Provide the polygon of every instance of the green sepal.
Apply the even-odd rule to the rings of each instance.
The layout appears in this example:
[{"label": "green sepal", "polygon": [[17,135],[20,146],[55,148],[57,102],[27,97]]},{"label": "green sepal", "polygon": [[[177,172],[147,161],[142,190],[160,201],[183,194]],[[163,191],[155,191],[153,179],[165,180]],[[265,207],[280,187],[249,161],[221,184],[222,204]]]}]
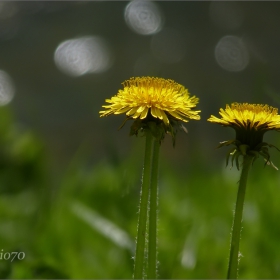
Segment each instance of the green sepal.
[{"label": "green sepal", "polygon": [[249,146],[245,144],[242,144],[238,146],[239,151],[240,149],[241,154],[245,156],[246,155],[248,150],[249,150]]},{"label": "green sepal", "polygon": [[[170,125],[166,127],[167,134],[168,132],[172,138],[172,143],[174,148],[175,147],[176,139],[177,130],[175,125]],[[175,126],[175,130],[174,128]]]},{"label": "green sepal", "polygon": [[251,150],[247,152],[247,154],[252,156],[253,158],[252,165],[253,165],[255,161],[259,156],[259,152],[252,150]]},{"label": "green sepal", "polygon": [[228,140],[230,141],[226,141],[220,142],[218,146],[217,145],[217,149],[223,147],[224,146],[228,146],[232,144],[235,144],[236,140]]},{"label": "green sepal", "polygon": [[239,159],[240,153],[238,153],[236,157],[236,166],[239,171]]},{"label": "green sepal", "polygon": [[243,144],[238,140],[231,140],[227,141],[224,141],[219,143],[218,148],[225,146],[234,145],[234,147],[228,151],[226,158],[226,166],[228,166],[228,164],[230,156],[232,156],[231,162],[233,167],[234,160],[238,171],[239,169],[239,159],[240,155],[251,155],[253,158],[252,164],[254,163],[257,158],[261,155],[263,157],[265,161],[265,165],[271,165],[274,169],[278,170],[278,168],[274,165],[270,159],[270,155],[268,150],[268,146],[270,148],[276,148],[279,152],[280,150],[276,146],[263,142],[258,145],[252,150],[251,150],[249,145],[245,144]]},{"label": "green sepal", "polygon": [[130,117],[126,117],[125,119],[118,129],[119,130],[124,126],[127,121],[131,119]]},{"label": "green sepal", "polygon": [[226,159],[226,166],[228,166],[229,158],[232,154],[233,153],[235,153],[236,149],[236,147],[235,147],[231,149],[230,149],[227,154]]},{"label": "green sepal", "polygon": [[135,135],[137,136],[139,132],[143,127],[143,124],[141,120],[140,119],[136,119],[132,124],[131,126],[129,135],[131,136]]},{"label": "green sepal", "polygon": [[166,132],[165,131],[164,126],[163,128],[162,124],[158,124],[154,122],[153,123],[152,121],[147,123],[147,128],[150,129],[150,130],[152,134],[160,144],[161,142],[164,138]]},{"label": "green sepal", "polygon": [[[150,115],[146,118],[141,120],[140,118],[135,119],[131,126],[129,135],[131,136],[136,135],[137,137],[140,132],[142,132],[144,136],[145,134],[145,130],[148,129],[150,130],[152,134],[160,144],[163,139],[164,139],[165,135],[165,134],[169,134],[172,138],[173,147],[175,147],[176,138],[177,132],[178,130],[182,130],[186,133],[188,133],[187,129],[181,123],[181,122],[177,120],[172,118],[172,116],[169,116],[169,121],[171,122],[167,125],[161,120],[153,117]],[[133,118],[129,117],[126,117],[126,118],[122,124],[119,128],[120,129],[124,126],[127,120],[131,120]]]}]

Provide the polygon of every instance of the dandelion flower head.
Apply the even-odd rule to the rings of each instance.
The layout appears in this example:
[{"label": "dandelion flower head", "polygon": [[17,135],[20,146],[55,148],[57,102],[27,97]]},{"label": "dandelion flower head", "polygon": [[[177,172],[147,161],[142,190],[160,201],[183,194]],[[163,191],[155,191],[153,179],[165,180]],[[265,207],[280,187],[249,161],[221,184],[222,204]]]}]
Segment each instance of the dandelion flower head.
[{"label": "dandelion flower head", "polygon": [[190,97],[188,90],[183,86],[172,80],[168,79],[153,77],[133,77],[123,83],[124,88],[119,90],[117,94],[110,99],[105,100],[109,105],[102,106],[104,110],[99,112],[101,117],[107,116],[113,114],[120,114],[125,113],[128,119],[140,120],[142,124],[149,121],[153,121],[163,123],[165,127],[170,128],[174,122],[179,121],[188,122],[189,119],[200,120],[199,112],[201,112],[192,110],[197,104],[199,100],[198,98],[194,96]]},{"label": "dandelion flower head", "polygon": [[220,124],[224,126],[229,126],[237,129],[252,130],[259,131],[276,130],[280,130],[280,115],[278,115],[278,109],[267,105],[261,104],[235,103],[232,103],[231,106],[226,105],[226,109],[220,109],[219,113],[222,118],[218,118],[213,115],[207,120],[211,122]]},{"label": "dandelion flower head", "polygon": [[236,139],[234,140],[221,142],[219,147],[235,144],[236,148],[230,155],[234,155],[235,151],[240,151],[244,155],[248,151],[262,155],[269,164],[269,155],[267,147],[276,147],[274,146],[263,142],[263,136],[266,131],[273,130],[280,131],[280,116],[278,113],[278,109],[264,104],[235,103],[230,104],[232,105],[226,105],[226,109],[220,109],[219,115],[220,113],[221,119],[212,115],[207,121],[234,128],[236,135]]},{"label": "dandelion flower head", "polygon": [[190,119],[200,120],[200,116],[197,114],[201,111],[192,111],[198,102],[198,98],[194,96],[190,97],[187,89],[183,86],[169,79],[149,77],[137,77],[124,81],[124,90],[119,90],[118,94],[105,101],[111,105],[104,105],[105,111],[100,111],[101,117],[113,114],[117,114],[126,113],[126,115],[134,119],[138,118],[143,119],[147,118],[148,114],[151,113],[152,117],[160,119],[168,126],[171,118],[172,118],[186,122]]}]

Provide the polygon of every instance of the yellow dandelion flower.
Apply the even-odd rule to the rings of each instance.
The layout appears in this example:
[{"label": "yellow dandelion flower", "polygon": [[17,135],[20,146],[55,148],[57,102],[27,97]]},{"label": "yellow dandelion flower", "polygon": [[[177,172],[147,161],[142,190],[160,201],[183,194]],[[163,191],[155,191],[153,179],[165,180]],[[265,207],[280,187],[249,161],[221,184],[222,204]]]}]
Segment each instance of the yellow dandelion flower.
[{"label": "yellow dandelion flower", "polygon": [[207,121],[234,128],[236,135],[236,140],[221,142],[219,147],[226,145],[234,144],[237,148],[229,154],[234,155],[238,158],[238,150],[243,156],[247,152],[259,153],[265,158],[268,163],[272,163],[269,160],[269,154],[266,146],[273,147],[275,146],[263,142],[263,136],[266,131],[273,130],[280,131],[280,115],[278,115],[278,109],[264,104],[233,103],[230,106],[226,104],[226,109],[220,109],[219,115],[220,113],[221,119],[212,115]]},{"label": "yellow dandelion flower", "polygon": [[231,155],[232,166],[235,160],[237,169],[239,169],[239,157],[243,157],[242,169],[240,178],[234,215],[234,219],[231,234],[231,240],[229,261],[227,279],[236,279],[238,270],[239,258],[239,245],[242,225],[243,208],[248,174],[250,167],[254,161],[259,155],[263,157],[265,161],[265,164],[269,164],[276,169],[277,169],[270,160],[270,155],[268,151],[268,147],[276,147],[270,144],[263,142],[264,133],[270,130],[280,131],[280,115],[278,115],[278,109],[267,105],[261,104],[233,103],[230,105],[226,105],[226,109],[220,109],[219,113],[221,118],[211,115],[208,121],[222,125],[222,126],[231,127],[235,130],[236,136],[234,140],[220,142],[219,147],[233,145],[235,146],[227,153],[226,165],[227,164]]},{"label": "yellow dandelion flower", "polygon": [[261,104],[252,104],[244,103],[242,104],[238,103],[234,103],[230,105],[232,106],[226,105],[226,109],[220,109],[219,113],[222,118],[220,119],[212,115],[207,121],[220,124],[224,126],[230,126],[236,129],[262,131],[264,132],[268,130],[280,130],[280,115],[278,115],[278,109],[267,105]]},{"label": "yellow dandelion flower", "polygon": [[[194,96],[190,97],[188,90],[183,86],[172,80],[154,77],[135,77],[125,81],[123,84],[124,88],[119,90],[117,94],[110,99],[104,100],[109,104],[101,106],[105,109],[99,112],[101,117],[107,116],[113,114],[126,114],[126,120],[133,119],[134,121],[131,127],[130,135],[137,135],[139,131],[143,132],[146,138],[143,173],[137,230],[137,238],[135,254],[134,279],[142,279],[145,275],[150,279],[156,278],[157,274],[157,232],[158,178],[159,150],[161,141],[164,137],[166,133],[170,133],[172,137],[174,146],[175,141],[176,129],[180,121],[186,122],[190,119],[200,120],[199,111],[192,110],[197,104],[199,99]],[[147,251],[147,258],[144,256]]]},{"label": "yellow dandelion flower", "polygon": [[110,115],[111,114],[120,114],[124,113],[129,117],[133,119],[139,119],[143,120],[152,117],[161,120],[166,126],[170,126],[170,119],[183,121],[188,123],[188,119],[200,120],[200,116],[197,114],[201,111],[194,111],[191,109],[195,107],[199,100],[196,96],[190,97],[187,89],[183,86],[173,81],[174,80],[152,77],[136,77],[126,81],[123,83],[124,89],[119,91],[117,95],[114,96],[110,99],[106,99],[106,102],[111,104],[102,106],[105,110],[99,112],[101,117]]}]

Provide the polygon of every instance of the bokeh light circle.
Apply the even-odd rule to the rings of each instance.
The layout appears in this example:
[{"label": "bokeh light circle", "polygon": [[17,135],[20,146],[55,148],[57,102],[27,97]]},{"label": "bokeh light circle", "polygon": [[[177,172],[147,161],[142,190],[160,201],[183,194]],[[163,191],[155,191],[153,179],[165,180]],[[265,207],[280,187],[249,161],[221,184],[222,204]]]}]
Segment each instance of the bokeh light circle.
[{"label": "bokeh light circle", "polygon": [[221,38],[217,44],[215,48],[215,57],[218,64],[224,69],[228,71],[238,72],[243,70],[248,66],[249,62],[249,54],[246,46],[242,40],[242,39],[236,36],[229,35]]},{"label": "bokeh light circle", "polygon": [[125,13],[124,14],[127,25],[135,32],[142,35],[149,35],[154,34],[161,30],[163,23],[163,19],[162,14],[158,7],[155,3],[148,1],[143,1],[136,0],[129,2],[125,9]]},{"label": "bokeh light circle", "polygon": [[89,36],[87,37],[82,37],[80,38],[67,40],[61,43],[57,48],[54,55],[54,59],[55,63],[60,70],[66,74],[73,76],[80,76],[89,73],[100,73],[106,71],[112,64],[112,55],[109,46],[105,40],[97,36]]},{"label": "bokeh light circle", "polygon": [[3,106],[11,102],[13,98],[15,93],[15,89],[14,84],[10,76],[4,71],[0,70],[0,106]]}]

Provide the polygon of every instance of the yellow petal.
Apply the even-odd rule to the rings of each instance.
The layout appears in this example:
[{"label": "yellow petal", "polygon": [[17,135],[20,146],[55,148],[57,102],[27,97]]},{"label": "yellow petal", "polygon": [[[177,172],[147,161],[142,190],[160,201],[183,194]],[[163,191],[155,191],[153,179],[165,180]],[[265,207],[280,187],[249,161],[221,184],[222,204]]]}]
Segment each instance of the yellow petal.
[{"label": "yellow petal", "polygon": [[169,120],[164,111],[160,110],[161,112],[164,123],[167,125],[169,124]]},{"label": "yellow petal", "polygon": [[144,109],[145,111],[146,106],[139,106],[137,110],[138,113],[141,113]]},{"label": "yellow petal", "polygon": [[148,113],[149,108],[145,107],[145,108],[142,112],[140,116],[140,120],[141,119],[147,118],[146,117]]},{"label": "yellow petal", "polygon": [[127,112],[130,108],[129,107],[125,107],[125,108],[120,109],[115,112],[115,114],[119,114]]},{"label": "yellow petal", "polygon": [[135,114],[136,110],[137,112],[137,107],[133,107],[133,108],[129,110],[126,114],[126,115],[130,116],[134,114]]},{"label": "yellow petal", "polygon": [[158,118],[157,112],[156,108],[157,109],[156,107],[151,107],[151,113],[154,118]]}]

